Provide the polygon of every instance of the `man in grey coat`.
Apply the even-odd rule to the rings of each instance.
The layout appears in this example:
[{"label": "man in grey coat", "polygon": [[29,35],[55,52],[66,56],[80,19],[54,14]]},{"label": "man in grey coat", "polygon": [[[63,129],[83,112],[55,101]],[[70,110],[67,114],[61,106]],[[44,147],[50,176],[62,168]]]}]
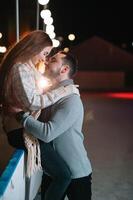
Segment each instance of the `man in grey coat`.
[{"label": "man in grey coat", "polygon": [[[91,179],[92,169],[91,164],[84,145],[84,137],[82,131],[83,120],[84,112],[82,102],[80,96],[76,94],[72,94],[61,99],[56,103],[54,105],[50,106],[42,111],[41,115],[37,121],[31,116],[27,114],[23,115],[23,125],[26,130],[27,131],[40,140],[40,144],[42,159],[42,165],[44,162],[44,167],[47,161],[45,157],[45,152],[42,153],[43,149],[42,148],[43,145],[50,142],[54,146],[55,150],[63,159],[65,161],[71,172],[72,176],[71,175],[72,180],[66,192],[69,200],[91,200]],[[46,66],[46,70],[45,75],[51,80],[54,87],[64,86],[64,90],[66,85],[70,84],[74,84],[73,79],[72,79],[75,74],[77,70],[76,61],[74,57],[70,54],[61,51],[56,54],[50,58]],[[43,191],[44,193],[50,183],[50,177],[46,174],[44,174],[44,184]]]}]

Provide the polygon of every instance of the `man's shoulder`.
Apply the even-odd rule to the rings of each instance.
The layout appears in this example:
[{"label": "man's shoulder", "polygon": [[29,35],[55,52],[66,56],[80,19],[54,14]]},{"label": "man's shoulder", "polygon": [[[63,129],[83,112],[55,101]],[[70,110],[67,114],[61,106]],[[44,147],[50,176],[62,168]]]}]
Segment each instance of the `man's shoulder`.
[{"label": "man's shoulder", "polygon": [[80,104],[82,103],[80,96],[77,94],[71,94],[69,95],[68,95],[62,98],[55,104],[56,106],[60,104],[66,104],[64,105],[68,104],[66,105],[77,104],[75,105]]}]

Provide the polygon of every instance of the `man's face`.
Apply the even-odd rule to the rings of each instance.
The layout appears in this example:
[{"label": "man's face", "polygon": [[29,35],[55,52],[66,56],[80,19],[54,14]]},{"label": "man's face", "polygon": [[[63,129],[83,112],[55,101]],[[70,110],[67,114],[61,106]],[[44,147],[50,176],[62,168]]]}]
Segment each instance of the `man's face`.
[{"label": "man's face", "polygon": [[65,56],[64,54],[58,53],[56,54],[50,58],[49,59],[47,65],[46,63],[45,74],[48,78],[54,79],[52,78],[58,78],[60,76],[62,67],[63,67],[63,62],[62,58],[66,57]]}]

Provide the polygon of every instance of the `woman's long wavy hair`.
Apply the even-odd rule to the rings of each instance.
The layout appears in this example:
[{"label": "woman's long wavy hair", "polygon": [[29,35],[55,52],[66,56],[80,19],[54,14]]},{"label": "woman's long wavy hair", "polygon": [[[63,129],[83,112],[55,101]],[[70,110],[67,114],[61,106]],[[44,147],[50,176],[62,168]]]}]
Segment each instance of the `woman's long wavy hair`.
[{"label": "woman's long wavy hair", "polygon": [[19,62],[24,63],[38,54],[46,47],[48,46],[52,46],[52,41],[50,38],[44,31],[40,30],[36,30],[31,32],[25,36],[21,38],[19,42],[15,43],[8,51],[5,55],[1,63],[0,68],[0,104],[2,104],[4,95],[4,85],[6,84],[6,80],[10,71],[14,64]]}]

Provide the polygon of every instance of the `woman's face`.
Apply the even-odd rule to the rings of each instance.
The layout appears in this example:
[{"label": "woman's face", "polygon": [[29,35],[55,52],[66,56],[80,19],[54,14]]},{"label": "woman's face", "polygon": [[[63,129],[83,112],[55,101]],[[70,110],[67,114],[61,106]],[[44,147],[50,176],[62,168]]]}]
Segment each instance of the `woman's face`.
[{"label": "woman's face", "polygon": [[46,47],[37,55],[32,58],[32,61],[34,65],[38,64],[40,62],[44,62],[45,63],[46,58],[49,54],[51,51],[53,47],[51,46],[47,46],[49,47]]}]

